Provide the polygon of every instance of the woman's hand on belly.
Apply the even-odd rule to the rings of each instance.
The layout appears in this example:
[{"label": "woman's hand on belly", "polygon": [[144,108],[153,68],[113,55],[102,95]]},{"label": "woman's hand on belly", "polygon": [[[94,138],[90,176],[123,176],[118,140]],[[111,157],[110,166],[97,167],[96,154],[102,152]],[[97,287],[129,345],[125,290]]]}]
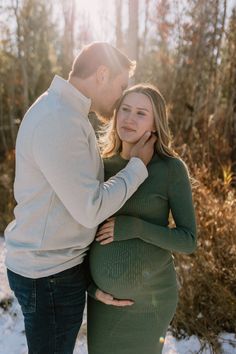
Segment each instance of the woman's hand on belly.
[{"label": "woman's hand on belly", "polygon": [[114,233],[115,217],[112,217],[108,219],[99,227],[95,237],[96,241],[100,242],[101,246],[102,245],[108,244],[114,241]]},{"label": "woman's hand on belly", "polygon": [[116,299],[110,294],[104,292],[99,289],[97,289],[95,293],[95,296],[97,300],[107,305],[111,305],[121,307],[129,306],[133,305],[134,301],[130,300],[120,300]]}]

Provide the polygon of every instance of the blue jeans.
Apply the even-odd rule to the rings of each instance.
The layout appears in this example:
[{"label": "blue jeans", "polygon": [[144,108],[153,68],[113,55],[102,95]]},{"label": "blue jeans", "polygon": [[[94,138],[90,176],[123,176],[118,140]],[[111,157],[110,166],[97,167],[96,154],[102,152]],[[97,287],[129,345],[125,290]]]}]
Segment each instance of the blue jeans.
[{"label": "blue jeans", "polygon": [[37,279],[26,278],[7,269],[9,283],[21,307],[24,317],[25,329],[29,354],[72,354],[77,336],[81,325],[85,303],[85,292],[87,285],[87,267],[85,263],[51,276]]}]

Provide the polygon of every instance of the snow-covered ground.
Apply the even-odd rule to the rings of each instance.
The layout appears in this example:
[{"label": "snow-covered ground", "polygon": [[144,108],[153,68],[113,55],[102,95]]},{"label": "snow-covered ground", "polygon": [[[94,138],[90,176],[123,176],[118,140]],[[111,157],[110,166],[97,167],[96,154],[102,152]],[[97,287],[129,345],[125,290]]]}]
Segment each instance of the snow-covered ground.
[{"label": "snow-covered ground", "polygon": [[[13,297],[12,293],[8,286],[4,264],[4,255],[3,238],[0,237],[0,305],[3,304],[5,300],[13,298],[12,305],[5,310],[0,306],[0,334],[1,332],[0,341],[0,354],[26,354],[27,352],[26,342],[24,332],[24,328],[22,315],[17,301]],[[197,337],[193,336],[185,340],[177,341],[169,332],[165,339],[163,354],[193,354],[198,352],[201,348],[201,344]],[[236,354],[236,335],[234,334],[223,333],[219,336],[219,340],[222,344],[222,354]],[[75,347],[74,354],[87,354],[86,335],[86,313],[83,322],[83,324]],[[212,354],[211,348],[206,348],[203,353],[206,354]]]}]

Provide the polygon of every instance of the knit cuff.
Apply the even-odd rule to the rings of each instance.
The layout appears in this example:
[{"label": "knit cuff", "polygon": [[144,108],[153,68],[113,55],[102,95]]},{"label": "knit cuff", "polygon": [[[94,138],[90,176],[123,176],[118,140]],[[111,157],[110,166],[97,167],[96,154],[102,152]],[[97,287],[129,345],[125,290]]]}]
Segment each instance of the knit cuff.
[{"label": "knit cuff", "polygon": [[114,234],[114,241],[119,241],[131,239],[136,238],[138,238],[140,233],[140,223],[139,219],[131,216],[123,215],[119,215],[115,217]]}]

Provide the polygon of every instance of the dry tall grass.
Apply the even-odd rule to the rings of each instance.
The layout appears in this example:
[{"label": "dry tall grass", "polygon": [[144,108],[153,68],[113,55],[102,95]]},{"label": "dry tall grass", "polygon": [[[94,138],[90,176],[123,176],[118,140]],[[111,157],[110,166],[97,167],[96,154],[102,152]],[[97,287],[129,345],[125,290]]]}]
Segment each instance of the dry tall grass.
[{"label": "dry tall grass", "polygon": [[4,230],[7,225],[13,218],[13,211],[15,203],[13,196],[13,187],[14,173],[15,155],[14,150],[10,150],[7,154],[4,160],[0,161],[0,216],[1,214],[0,221],[0,235],[3,234]]},{"label": "dry tall grass", "polygon": [[236,191],[230,185],[231,180],[229,174],[225,173],[226,178],[217,178],[212,181],[212,175],[206,167],[202,166],[200,169],[196,167],[192,173],[197,180],[197,184],[193,189],[194,198],[196,209],[198,228],[198,247],[196,252],[192,255],[175,255],[177,268],[181,285],[180,294],[180,300],[176,315],[173,321],[173,332],[177,337],[181,337],[184,333],[189,335],[196,334],[203,340],[203,348],[206,341],[211,344],[213,353],[220,353],[220,346],[217,341],[217,337],[220,332],[231,332],[236,333]]}]

